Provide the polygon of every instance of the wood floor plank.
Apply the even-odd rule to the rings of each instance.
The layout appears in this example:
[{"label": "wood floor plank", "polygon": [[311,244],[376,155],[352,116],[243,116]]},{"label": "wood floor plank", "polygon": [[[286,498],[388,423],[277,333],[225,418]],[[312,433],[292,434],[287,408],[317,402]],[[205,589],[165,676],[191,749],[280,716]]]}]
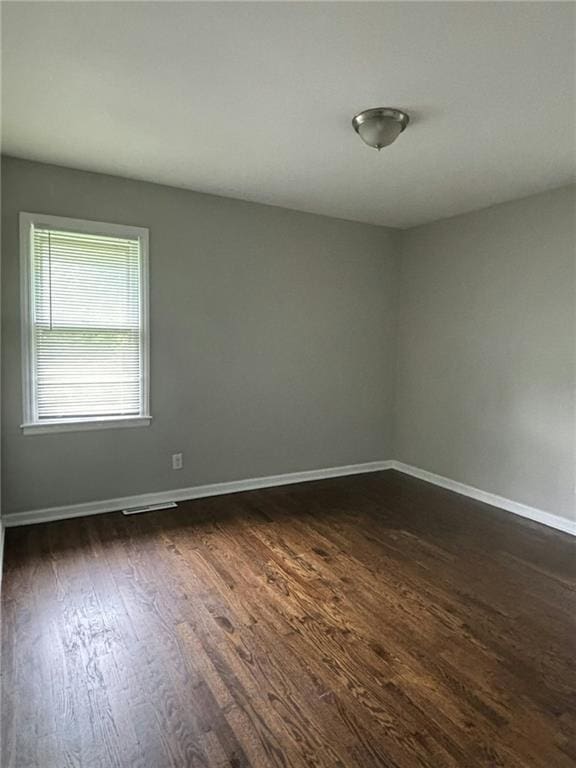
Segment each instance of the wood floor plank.
[{"label": "wood floor plank", "polygon": [[2,598],[2,766],[9,768],[445,768],[574,768],[576,764],[576,565],[574,541],[569,537],[393,471],[284,487],[182,503],[179,508],[129,518],[114,514],[8,530]]}]

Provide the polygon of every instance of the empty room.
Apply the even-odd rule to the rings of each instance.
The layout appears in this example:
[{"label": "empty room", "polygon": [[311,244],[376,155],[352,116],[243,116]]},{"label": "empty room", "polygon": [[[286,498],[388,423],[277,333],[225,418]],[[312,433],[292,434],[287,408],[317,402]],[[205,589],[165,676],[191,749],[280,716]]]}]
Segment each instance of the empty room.
[{"label": "empty room", "polygon": [[1,768],[576,768],[576,3],[560,2],[226,2],[5,1],[0,4],[2,84],[1,249],[1,501],[0,513]]}]

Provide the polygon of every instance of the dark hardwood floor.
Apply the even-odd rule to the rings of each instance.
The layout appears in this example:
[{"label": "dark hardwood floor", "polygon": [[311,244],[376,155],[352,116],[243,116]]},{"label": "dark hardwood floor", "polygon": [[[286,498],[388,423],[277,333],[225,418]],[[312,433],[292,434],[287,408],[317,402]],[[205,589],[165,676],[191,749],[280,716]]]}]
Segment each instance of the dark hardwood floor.
[{"label": "dark hardwood floor", "polygon": [[36,768],[301,767],[413,768],[418,766],[552,768],[576,765],[574,544],[570,537],[399,474],[386,472],[181,503],[177,510],[130,517],[113,514],[8,530],[2,598],[3,624],[3,768]]}]

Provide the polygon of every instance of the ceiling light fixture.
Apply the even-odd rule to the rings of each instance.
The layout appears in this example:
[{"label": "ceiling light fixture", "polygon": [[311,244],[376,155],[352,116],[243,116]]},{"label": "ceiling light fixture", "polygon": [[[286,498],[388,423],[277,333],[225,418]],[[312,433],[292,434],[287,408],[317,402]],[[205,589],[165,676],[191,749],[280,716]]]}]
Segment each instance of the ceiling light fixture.
[{"label": "ceiling light fixture", "polygon": [[409,117],[406,113],[394,108],[379,107],[365,110],[355,115],[351,121],[354,129],[365,143],[379,151],[384,147],[393,143],[401,132],[405,130],[409,122]]}]

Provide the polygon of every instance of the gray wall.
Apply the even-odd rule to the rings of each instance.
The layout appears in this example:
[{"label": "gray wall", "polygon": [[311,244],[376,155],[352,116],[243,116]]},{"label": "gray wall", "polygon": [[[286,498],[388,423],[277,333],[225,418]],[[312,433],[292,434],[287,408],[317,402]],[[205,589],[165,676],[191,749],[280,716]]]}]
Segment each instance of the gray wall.
[{"label": "gray wall", "polygon": [[[3,160],[3,416],[4,512],[13,512],[264,475],[392,458],[568,518],[574,515],[575,449],[575,188],[563,189],[399,233],[379,228],[117,178],[7,158]],[[17,215],[21,210],[147,226],[151,234],[152,427],[22,437]],[[184,470],[171,471],[170,454],[184,452]]]},{"label": "gray wall", "polygon": [[[392,234],[386,229],[111,177],[7,158],[3,160],[3,346],[4,512],[13,512],[214,482],[383,459],[391,456],[391,413],[394,264]],[[22,210],[150,227],[151,289],[151,399],[153,422],[148,428],[21,436],[21,417],[18,212]],[[184,470],[171,471],[170,454],[184,452]]]},{"label": "gray wall", "polygon": [[405,231],[400,242],[394,454],[399,460],[464,483],[569,518],[574,518],[576,349],[575,326],[575,188],[566,188]]}]

